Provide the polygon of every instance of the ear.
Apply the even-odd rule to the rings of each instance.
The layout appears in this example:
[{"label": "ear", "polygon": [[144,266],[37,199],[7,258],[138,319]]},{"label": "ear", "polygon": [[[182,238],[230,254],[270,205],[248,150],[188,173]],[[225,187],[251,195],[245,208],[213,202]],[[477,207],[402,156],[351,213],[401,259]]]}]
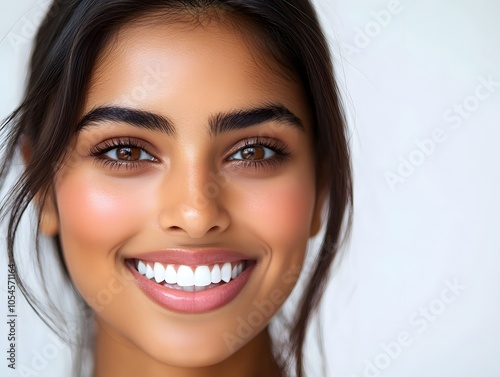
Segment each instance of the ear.
[{"label": "ear", "polygon": [[[34,199],[40,211],[40,226],[39,228],[42,234],[51,237],[57,235],[59,228],[59,222],[58,213],[53,190],[48,190],[45,195],[37,194]],[[32,151],[32,144],[28,138],[22,135],[20,139],[20,145],[21,153],[24,163],[28,164],[31,159]]]},{"label": "ear", "polygon": [[59,218],[53,190],[50,190],[45,197],[42,202],[40,208],[40,226],[39,228],[42,234],[46,235],[51,237],[57,235],[59,228]]},{"label": "ear", "polygon": [[310,237],[316,236],[319,232],[321,228],[322,224],[322,214],[327,192],[327,190],[323,187],[317,192],[314,210],[311,224],[310,233]]}]

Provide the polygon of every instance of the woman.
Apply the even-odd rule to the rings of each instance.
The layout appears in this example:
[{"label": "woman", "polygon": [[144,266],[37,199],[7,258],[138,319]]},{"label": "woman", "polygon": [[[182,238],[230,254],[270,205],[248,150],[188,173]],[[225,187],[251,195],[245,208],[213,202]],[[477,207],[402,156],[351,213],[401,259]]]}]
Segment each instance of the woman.
[{"label": "woman", "polygon": [[[180,376],[305,376],[302,354],[307,325],[321,297],[330,266],[338,248],[344,216],[352,201],[350,166],[343,119],[327,46],[309,1],[86,1],[54,2],[38,32],[31,61],[29,81],[24,100],[2,127],[9,131],[2,177],[9,173],[12,157],[19,148],[26,163],[24,173],[5,201],[1,213],[9,215],[8,248],[10,263],[16,263],[14,239],[20,218],[31,202],[39,210],[38,232],[53,239],[69,283],[84,303],[83,316],[92,320],[78,330],[92,335],[93,376]],[[268,325],[293,289],[303,266],[308,239],[319,233],[324,212],[325,238],[312,268],[301,289],[303,293],[293,317],[284,323],[290,334],[281,339],[271,339]],[[17,274],[18,286],[36,309],[38,301]],[[61,323],[39,308],[40,315],[55,329],[61,328]],[[83,373],[78,361],[74,373]]]}]

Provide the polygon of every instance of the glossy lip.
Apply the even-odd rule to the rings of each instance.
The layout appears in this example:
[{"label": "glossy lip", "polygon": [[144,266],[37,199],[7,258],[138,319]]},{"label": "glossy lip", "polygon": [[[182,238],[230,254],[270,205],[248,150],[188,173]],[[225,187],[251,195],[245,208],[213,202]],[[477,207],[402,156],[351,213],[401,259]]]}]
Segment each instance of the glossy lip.
[{"label": "glossy lip", "polygon": [[[124,260],[126,265],[134,277],[140,289],[152,300],[164,308],[171,311],[187,314],[194,314],[212,311],[224,306],[232,301],[242,290],[245,286],[256,264],[255,261],[244,257],[240,253],[216,250],[211,251],[195,252],[182,250],[181,254],[174,255],[172,249],[167,252],[155,252],[142,254],[134,258]],[[235,279],[216,287],[196,292],[188,292],[181,290],[165,287],[161,284],[151,281],[137,271],[134,264],[137,259],[150,262],[157,262],[171,264],[196,265],[207,265],[216,263],[235,262],[245,260],[247,261],[247,266],[243,272]]]}]

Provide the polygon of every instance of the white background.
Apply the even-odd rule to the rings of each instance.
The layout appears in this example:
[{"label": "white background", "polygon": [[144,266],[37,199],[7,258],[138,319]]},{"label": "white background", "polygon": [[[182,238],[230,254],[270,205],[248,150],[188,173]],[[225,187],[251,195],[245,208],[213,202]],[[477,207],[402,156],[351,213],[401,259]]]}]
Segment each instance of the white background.
[{"label": "white background", "polygon": [[[323,0],[316,3],[334,53],[336,69],[350,124],[355,194],[353,231],[342,262],[333,275],[321,310],[330,377],[500,376],[498,357],[500,349],[500,167],[500,2],[496,0],[427,0],[375,1]],[[21,97],[30,42],[42,10],[35,0],[0,1],[0,117],[4,118],[18,103]],[[17,363],[32,368],[39,365],[38,376],[66,376],[67,353],[58,347],[53,357],[33,366],[37,353],[58,345],[18,298],[20,340]],[[18,373],[6,373],[6,314],[2,314],[0,330],[0,375],[5,376],[23,375]],[[6,267],[1,267],[1,313],[6,313]],[[0,263],[6,266],[3,252]],[[453,113],[462,105],[461,113]]]}]

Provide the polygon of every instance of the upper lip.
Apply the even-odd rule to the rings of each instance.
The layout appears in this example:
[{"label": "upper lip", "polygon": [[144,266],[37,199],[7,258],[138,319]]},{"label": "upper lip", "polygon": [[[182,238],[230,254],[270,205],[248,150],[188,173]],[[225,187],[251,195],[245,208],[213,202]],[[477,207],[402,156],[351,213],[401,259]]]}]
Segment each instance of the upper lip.
[{"label": "upper lip", "polygon": [[198,265],[209,265],[218,263],[235,262],[245,260],[250,260],[254,259],[240,252],[231,250],[217,249],[169,249],[165,250],[142,253],[131,258],[149,262],[157,262],[165,264]]}]

